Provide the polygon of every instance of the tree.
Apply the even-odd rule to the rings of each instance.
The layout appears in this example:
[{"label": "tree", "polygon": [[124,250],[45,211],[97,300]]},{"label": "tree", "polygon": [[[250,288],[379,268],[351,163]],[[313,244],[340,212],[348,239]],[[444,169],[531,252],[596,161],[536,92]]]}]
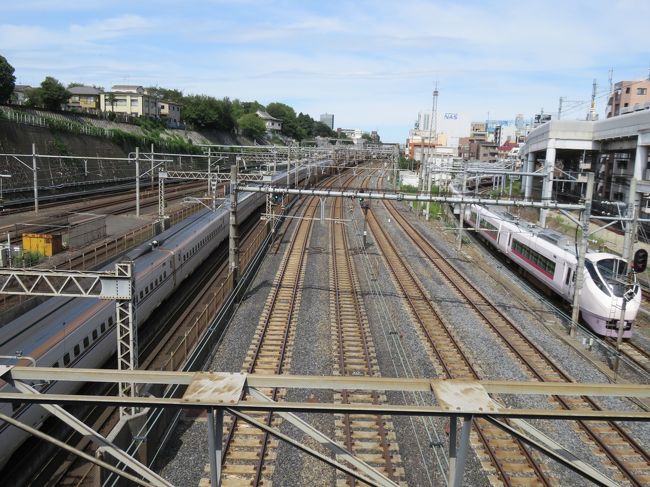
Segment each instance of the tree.
[{"label": "tree", "polygon": [[157,86],[146,88],[147,92],[153,96],[161,100],[169,101],[177,103],[182,104],[184,96],[181,90],[175,89],[171,89]]},{"label": "tree", "polygon": [[243,102],[238,99],[234,99],[231,103],[232,103],[233,116],[238,120],[242,115],[249,114],[255,114],[259,110],[265,110],[265,107],[257,101],[249,102]]},{"label": "tree", "polygon": [[308,135],[302,127],[298,123],[296,115],[293,108],[285,104],[276,102],[267,105],[266,110],[270,115],[281,120],[282,122],[282,133],[297,140],[301,140]]},{"label": "tree", "polygon": [[6,103],[10,98],[13,93],[15,86],[15,82],[14,69],[4,57],[0,55],[0,103]]},{"label": "tree", "polygon": [[192,95],[183,98],[183,117],[186,122],[198,128],[210,128],[228,132],[232,132],[236,126],[236,121],[234,117],[232,104],[228,98],[220,100],[210,96],[204,95]]},{"label": "tree", "polygon": [[243,135],[250,137],[255,138],[263,136],[266,131],[266,125],[262,119],[253,113],[248,113],[241,116],[237,121],[239,129]]},{"label": "tree", "polygon": [[296,118],[296,123],[306,138],[314,135],[314,121],[310,115],[304,114],[301,111]]},{"label": "tree", "polygon": [[110,103],[111,107],[111,112],[114,113],[114,107],[116,100],[115,94],[111,92],[110,91],[107,95],[107,101]]},{"label": "tree", "polygon": [[335,137],[337,136],[336,132],[332,130],[329,126],[319,121],[314,123],[313,130],[313,136],[330,137]]},{"label": "tree", "polygon": [[37,91],[35,94],[38,101],[33,103],[40,106],[48,110],[60,110],[62,105],[68,102],[71,95],[70,93],[59,81],[52,77],[48,76],[41,84],[39,88],[31,91],[29,96],[31,102],[32,92]]}]

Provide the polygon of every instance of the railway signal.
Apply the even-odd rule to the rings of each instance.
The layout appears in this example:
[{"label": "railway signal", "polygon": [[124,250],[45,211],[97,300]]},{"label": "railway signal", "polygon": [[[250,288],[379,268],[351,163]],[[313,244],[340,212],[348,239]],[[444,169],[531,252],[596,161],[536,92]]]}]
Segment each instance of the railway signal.
[{"label": "railway signal", "polygon": [[634,255],[632,269],[637,273],[641,273],[645,271],[647,267],[648,256],[648,252],[644,249],[638,249]]}]

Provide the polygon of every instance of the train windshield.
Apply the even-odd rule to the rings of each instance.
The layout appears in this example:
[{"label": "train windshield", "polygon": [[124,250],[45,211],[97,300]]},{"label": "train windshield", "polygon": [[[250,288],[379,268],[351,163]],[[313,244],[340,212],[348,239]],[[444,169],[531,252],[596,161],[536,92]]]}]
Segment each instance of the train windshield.
[{"label": "train windshield", "polygon": [[602,278],[615,297],[623,297],[626,289],[627,275],[627,264],[624,260],[615,258],[601,259],[596,264],[599,273]]}]

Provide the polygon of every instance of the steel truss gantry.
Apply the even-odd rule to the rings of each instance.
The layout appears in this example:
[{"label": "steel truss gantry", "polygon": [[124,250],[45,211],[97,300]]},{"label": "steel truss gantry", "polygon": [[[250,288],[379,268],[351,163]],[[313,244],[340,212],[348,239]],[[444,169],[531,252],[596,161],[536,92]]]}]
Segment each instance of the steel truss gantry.
[{"label": "steel truss gantry", "polygon": [[[136,309],[133,301],[134,293],[134,262],[116,263],[114,271],[87,271],[36,269],[8,269],[0,268],[0,294],[57,297],[97,298],[107,300],[116,300],[116,319],[118,371],[135,370],[138,366],[138,347],[136,317]],[[119,395],[123,397],[135,397],[137,391],[131,382],[119,382]],[[137,408],[129,407],[120,409],[121,416],[137,414]]]},{"label": "steel truss gantry", "polygon": [[[212,202],[211,207],[213,211],[216,209],[216,187],[219,182],[230,181],[231,177],[230,172],[199,171],[159,171],[159,212],[158,210],[160,222],[164,222],[165,216],[165,182],[167,179],[188,180],[207,180],[210,186],[211,200]],[[238,175],[238,181],[255,182],[267,182],[271,181],[271,173],[265,172],[258,172],[256,173],[246,173]]]},{"label": "steel truss gantry", "polygon": [[[539,408],[507,408],[495,395],[585,396],[650,398],[650,390],[646,385],[626,384],[591,384],[508,381],[478,381],[338,376],[299,376],[204,372],[120,371],[100,369],[76,369],[0,366],[0,378],[17,386],[21,393],[0,392],[0,402],[25,403],[46,405],[83,404],[128,407],[199,409],[207,410],[212,486],[221,485],[221,449],[223,413],[231,414],[259,428],[360,481],[376,486],[392,486],[397,485],[346,449],[296,416],[296,413],[358,414],[450,417],[449,454],[449,485],[460,485],[468,452],[470,425],[474,419],[483,418],[535,449],[594,483],[601,485],[617,485],[613,481],[525,421],[529,419],[599,421],[650,421],[650,412],[622,410],[571,410]],[[275,402],[260,392],[267,388],[299,389],[305,391],[326,390],[341,391],[345,390],[392,391],[425,394],[430,400],[429,405],[406,404],[348,404],[321,402]],[[136,384],[180,385],[186,387],[183,397],[92,396],[73,394],[41,394],[25,382],[64,381],[114,383],[118,373],[127,381]],[[251,410],[279,415],[335,454],[335,458],[316,451],[272,427],[249,417]],[[153,485],[170,485],[132,458],[124,458],[123,453],[96,433],[85,429],[85,434]],[[0,416],[0,420],[4,420],[24,429],[30,428],[11,418]],[[464,420],[458,445],[457,425],[458,419]],[[87,458],[102,467],[108,468],[95,458]]]}]

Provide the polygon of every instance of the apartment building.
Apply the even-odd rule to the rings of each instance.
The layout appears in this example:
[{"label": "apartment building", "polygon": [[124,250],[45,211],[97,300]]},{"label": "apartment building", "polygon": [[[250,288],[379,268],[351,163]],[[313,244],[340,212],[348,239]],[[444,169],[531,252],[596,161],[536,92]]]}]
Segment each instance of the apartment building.
[{"label": "apartment building", "polygon": [[146,116],[156,118],[160,116],[158,101],[155,97],[147,93],[144,87],[135,85],[114,85],[109,92],[101,93],[100,98],[100,109],[104,112],[111,112],[135,117],[142,116]]},{"label": "apartment building", "polygon": [[608,118],[645,109],[650,109],[650,79],[639,81],[622,81],[615,83],[613,92],[609,96],[607,107],[606,116]]}]

